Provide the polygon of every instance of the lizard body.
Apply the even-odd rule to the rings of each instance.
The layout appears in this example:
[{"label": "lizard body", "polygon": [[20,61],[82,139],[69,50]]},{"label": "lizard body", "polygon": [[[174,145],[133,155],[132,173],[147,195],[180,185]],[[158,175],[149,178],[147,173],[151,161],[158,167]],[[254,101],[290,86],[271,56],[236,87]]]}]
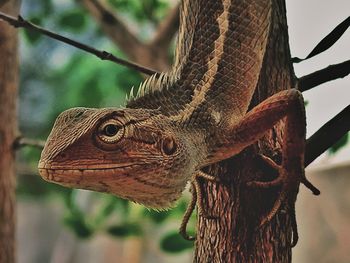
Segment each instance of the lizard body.
[{"label": "lizard body", "polygon": [[[286,119],[282,163],[280,167],[268,158],[264,160],[280,172],[280,176],[272,182],[250,182],[253,186],[266,187],[282,184],[281,194],[271,211],[261,223],[270,220],[286,197],[291,191],[295,196],[300,182],[306,182],[303,172],[303,159],[305,139],[305,119],[302,95],[297,90],[286,90],[274,95],[251,110],[247,113],[252,97],[256,87],[266,51],[267,42],[271,29],[273,0],[184,0],[181,11],[180,27],[174,66],[169,72],[152,76],[141,85],[135,97],[132,92],[125,108],[106,108],[102,109],[74,108],[63,112],[57,119],[43,151],[39,165],[40,174],[46,180],[67,186],[111,193],[155,209],[169,208],[179,198],[187,183],[192,182],[194,197],[200,210],[201,194],[196,178],[203,177],[209,180],[216,179],[200,171],[205,166],[228,158],[237,154],[263,136],[265,132],[282,119]],[[189,214],[193,209],[193,201],[185,216],[182,233]]]}]

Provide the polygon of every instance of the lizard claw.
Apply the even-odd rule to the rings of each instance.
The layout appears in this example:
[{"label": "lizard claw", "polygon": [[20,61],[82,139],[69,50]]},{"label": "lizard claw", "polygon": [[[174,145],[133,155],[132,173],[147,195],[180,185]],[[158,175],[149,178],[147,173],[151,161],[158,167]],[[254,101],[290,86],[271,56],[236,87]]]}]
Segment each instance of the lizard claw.
[{"label": "lizard claw", "polygon": [[180,234],[185,240],[189,241],[193,241],[197,238],[194,236],[189,235],[186,231],[184,232],[181,231],[181,228],[179,234],[180,232]]}]

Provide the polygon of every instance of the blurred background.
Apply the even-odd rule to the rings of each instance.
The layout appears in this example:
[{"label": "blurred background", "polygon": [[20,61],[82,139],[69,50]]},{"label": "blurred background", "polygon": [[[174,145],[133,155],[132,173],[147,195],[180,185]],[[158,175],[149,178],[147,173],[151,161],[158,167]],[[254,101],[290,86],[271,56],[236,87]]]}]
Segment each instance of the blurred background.
[{"label": "blurred background", "polygon": [[[38,175],[36,168],[41,150],[31,147],[24,147],[18,153],[17,167],[18,181],[18,263],[113,262],[145,263],[150,262],[191,262],[193,243],[184,240],[177,234],[189,197],[188,192],[179,202],[177,207],[169,211],[155,212],[113,196],[86,191],[68,189],[44,182]],[[92,107],[120,106],[124,104],[125,95],[129,93],[132,86],[138,87],[144,76],[132,70],[104,61],[84,52],[36,33],[20,30],[21,81],[19,99],[20,132],[26,137],[45,140],[58,114],[66,109],[79,106]],[[178,21],[170,16],[176,16],[178,1],[156,0],[104,0],[102,6],[94,6],[83,0],[22,0],[21,14],[29,20],[46,28],[121,57],[128,58],[141,63],[143,59],[134,54],[144,54],[144,65],[158,69],[166,69],[171,64],[176,32],[172,29]],[[297,204],[297,217],[301,238],[293,253],[293,262],[349,262],[350,230],[350,164],[350,148],[347,135],[338,144],[308,167],[307,175],[322,191],[321,197],[314,197],[302,187]],[[349,15],[350,5],[349,0],[317,1],[287,0],[290,40],[292,56],[305,57],[320,40]],[[307,101],[308,132],[309,136],[350,103],[349,77],[324,84],[304,94]],[[332,48],[314,58],[295,65],[296,76],[302,76],[332,64],[350,59],[350,35],[348,31]],[[116,15],[114,21],[123,23],[128,32],[116,37],[100,24],[101,18],[96,9]],[[168,26],[163,21],[171,23],[163,39],[157,42],[162,28]],[[133,37],[137,45],[125,45],[122,41]],[[195,231],[195,216],[191,216],[190,231]]]}]

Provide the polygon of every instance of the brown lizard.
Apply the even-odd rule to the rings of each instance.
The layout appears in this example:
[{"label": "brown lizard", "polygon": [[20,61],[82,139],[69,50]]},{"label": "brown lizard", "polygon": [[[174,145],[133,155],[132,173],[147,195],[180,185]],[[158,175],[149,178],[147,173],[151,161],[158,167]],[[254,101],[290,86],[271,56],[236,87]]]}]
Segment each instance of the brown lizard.
[{"label": "brown lizard", "polygon": [[285,120],[282,151],[282,161],[279,166],[270,158],[262,156],[263,160],[279,172],[279,176],[271,182],[249,182],[256,187],[268,187],[280,185],[280,194],[271,210],[261,221],[261,226],[269,221],[276,213],[282,202],[294,202],[301,181],[317,195],[319,191],[308,182],[304,175],[305,117],[302,94],[296,90],[288,88],[270,97],[252,109],[248,110],[259,76],[266,51],[266,45],[271,29],[273,0],[184,0],[182,4],[179,33],[174,66],[169,72],[154,75],[141,84],[136,96],[131,93],[125,108],[73,108],[62,113],[57,119],[43,151],[39,164],[40,175],[46,180],[66,186],[110,193],[155,209],[162,209],[170,207],[178,200],[187,184],[191,181],[193,198],[184,217],[180,231],[187,239],[186,225],[196,203],[200,214],[208,216],[201,206],[202,195],[198,178],[217,180],[213,176],[202,172],[202,168],[238,154],[245,148],[258,140],[281,119]]}]

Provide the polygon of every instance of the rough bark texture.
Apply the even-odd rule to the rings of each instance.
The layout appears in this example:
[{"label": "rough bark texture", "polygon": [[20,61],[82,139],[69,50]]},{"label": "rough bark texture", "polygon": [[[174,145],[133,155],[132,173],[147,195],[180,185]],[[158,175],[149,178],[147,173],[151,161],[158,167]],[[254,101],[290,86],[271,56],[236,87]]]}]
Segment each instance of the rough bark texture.
[{"label": "rough bark texture", "polygon": [[[291,262],[291,249],[290,245],[292,237],[291,219],[292,211],[283,205],[271,222],[257,230],[260,220],[271,208],[276,198],[279,189],[253,189],[246,186],[246,181],[257,180],[270,180],[276,176],[275,172],[256,157],[258,153],[262,153],[273,158],[278,164],[281,158],[282,128],[283,123],[279,123],[256,144],[246,149],[239,155],[231,159],[209,167],[207,173],[219,176],[221,183],[203,182],[204,195],[203,206],[207,212],[218,219],[198,218],[198,229],[194,262]],[[284,1],[273,0],[273,27],[270,33],[267,50],[259,80],[258,86],[251,104],[251,108],[278,91],[294,87],[295,79],[290,57],[285,6]]]},{"label": "rough bark texture", "polygon": [[[14,163],[15,161],[13,148],[12,146],[15,139],[17,123],[16,120],[16,102],[18,78],[17,43],[17,33],[16,29],[8,25],[4,22],[0,22],[0,56],[1,60],[0,67],[0,263],[10,263],[15,262],[15,176]],[[12,14],[16,13],[17,5],[17,1],[9,1],[0,8],[1,11]]]}]

